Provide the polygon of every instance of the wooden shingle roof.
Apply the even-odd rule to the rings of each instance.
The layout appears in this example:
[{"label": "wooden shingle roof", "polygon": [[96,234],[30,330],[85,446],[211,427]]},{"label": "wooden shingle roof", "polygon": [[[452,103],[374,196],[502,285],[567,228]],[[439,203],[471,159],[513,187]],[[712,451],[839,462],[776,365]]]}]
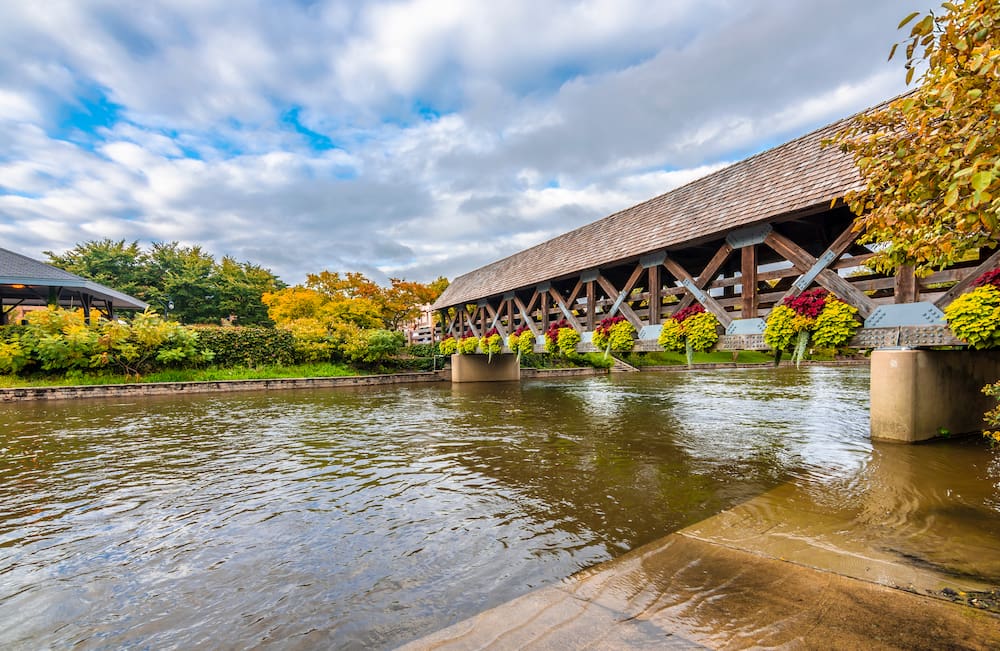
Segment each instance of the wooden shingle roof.
[{"label": "wooden shingle roof", "polygon": [[776,219],[787,214],[818,207],[864,186],[851,157],[834,147],[821,148],[821,142],[843,128],[847,120],[842,120],[739,162],[673,190],[456,278],[434,304],[434,310],[478,300],[665,249],[681,247],[688,243],[722,236],[730,230]]},{"label": "wooden shingle roof", "polygon": [[[29,291],[24,291],[24,287],[35,288],[56,287],[84,292],[99,299],[112,301],[117,308],[146,309],[148,304],[127,294],[15,252],[0,248],[0,295],[19,297],[24,305],[46,305],[47,296],[34,295]],[[17,288],[16,292],[9,288]]]}]

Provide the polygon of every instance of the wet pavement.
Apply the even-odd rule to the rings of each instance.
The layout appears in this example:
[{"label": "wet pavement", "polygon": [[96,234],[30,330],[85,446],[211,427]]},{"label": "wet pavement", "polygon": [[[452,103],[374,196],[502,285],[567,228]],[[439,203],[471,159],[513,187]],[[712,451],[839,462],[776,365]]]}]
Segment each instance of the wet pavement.
[{"label": "wet pavement", "polygon": [[[951,602],[972,602],[977,591],[989,589],[996,554],[976,555],[977,538],[966,529],[953,531],[954,553],[948,554],[937,543],[921,549],[922,536],[886,536],[883,519],[864,519],[872,503],[862,504],[852,517],[824,508],[821,496],[789,483],[738,506],[618,558],[582,572],[556,586],[546,587],[408,645],[403,649],[601,649],[684,648],[740,649],[773,647],[815,649],[1000,649],[1000,617],[986,609]],[[961,558],[960,568],[948,561]]]}]

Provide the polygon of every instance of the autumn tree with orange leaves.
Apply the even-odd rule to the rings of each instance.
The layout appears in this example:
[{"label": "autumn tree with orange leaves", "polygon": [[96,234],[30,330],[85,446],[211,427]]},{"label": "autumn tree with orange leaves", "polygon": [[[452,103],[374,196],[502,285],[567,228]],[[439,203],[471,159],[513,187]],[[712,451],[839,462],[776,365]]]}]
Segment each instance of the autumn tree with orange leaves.
[{"label": "autumn tree with orange leaves", "polygon": [[909,37],[891,48],[890,59],[903,44],[907,84],[919,73],[915,90],[855,119],[830,142],[853,155],[865,183],[865,189],[847,194],[846,201],[858,217],[862,243],[885,243],[870,264],[881,271],[890,272],[903,264],[913,264],[919,274],[951,264],[981,248],[996,248],[1000,227],[1000,60],[1000,4],[994,0],[971,0],[942,3],[942,13],[910,13],[898,27],[910,27]]}]

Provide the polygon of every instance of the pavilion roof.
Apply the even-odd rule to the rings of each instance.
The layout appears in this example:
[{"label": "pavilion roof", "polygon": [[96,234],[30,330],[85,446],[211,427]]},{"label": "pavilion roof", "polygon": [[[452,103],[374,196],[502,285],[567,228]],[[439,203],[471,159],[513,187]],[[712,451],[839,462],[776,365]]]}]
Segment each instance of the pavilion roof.
[{"label": "pavilion roof", "polygon": [[17,298],[27,305],[44,305],[47,301],[47,295],[41,295],[38,290],[42,288],[55,288],[83,293],[102,300],[110,300],[116,308],[139,309],[146,309],[148,304],[122,292],[12,251],[0,248],[0,295],[4,298]]}]

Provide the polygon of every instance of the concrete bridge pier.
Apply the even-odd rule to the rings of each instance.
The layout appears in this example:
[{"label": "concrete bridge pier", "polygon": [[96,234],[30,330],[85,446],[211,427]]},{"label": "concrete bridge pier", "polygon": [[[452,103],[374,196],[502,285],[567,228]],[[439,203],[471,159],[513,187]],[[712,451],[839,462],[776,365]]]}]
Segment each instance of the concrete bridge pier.
[{"label": "concrete bridge pier", "polygon": [[468,355],[453,354],[451,358],[451,374],[453,383],[480,382],[520,381],[520,368],[518,356],[512,354],[498,354],[491,357],[482,354]]},{"label": "concrete bridge pier", "polygon": [[996,406],[996,401],[982,393],[983,386],[1000,381],[1000,351],[958,350],[875,350],[871,357],[871,381],[870,390],[871,438],[910,443],[943,436],[971,433],[985,429],[983,413]]}]

